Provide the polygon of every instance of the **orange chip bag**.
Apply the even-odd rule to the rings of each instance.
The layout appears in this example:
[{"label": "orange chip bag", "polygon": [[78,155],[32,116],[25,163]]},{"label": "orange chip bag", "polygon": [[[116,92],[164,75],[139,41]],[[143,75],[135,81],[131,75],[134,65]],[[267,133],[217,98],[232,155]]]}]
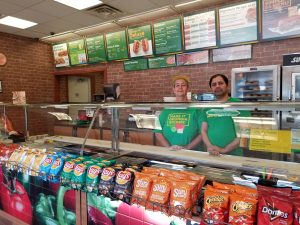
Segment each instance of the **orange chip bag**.
[{"label": "orange chip bag", "polygon": [[213,191],[219,193],[228,194],[231,192],[229,190],[221,189],[217,189],[210,185],[206,185],[205,187],[207,191],[208,190]]},{"label": "orange chip bag", "polygon": [[190,217],[191,215],[191,209],[195,200],[193,194],[195,189],[197,185],[197,182],[193,181],[173,180],[171,181],[172,187],[171,185],[170,204],[171,208],[170,209],[170,214],[178,216],[186,216]]},{"label": "orange chip bag", "polygon": [[146,208],[153,210],[161,211],[167,213],[167,204],[169,201],[169,197],[171,189],[171,184],[169,180],[167,178],[163,177],[158,177],[154,179],[153,182],[150,193],[149,199],[147,200],[151,201],[147,203]]},{"label": "orange chip bag", "polygon": [[251,188],[239,185],[235,185],[234,188],[236,194],[252,197],[256,199],[258,198],[258,193],[256,189]]},{"label": "orange chip bag", "polygon": [[231,194],[232,193],[233,193],[235,189],[234,188],[235,185],[231,184],[225,184],[213,181],[213,187],[217,189],[229,190]]},{"label": "orange chip bag", "polygon": [[229,219],[229,223],[233,225],[243,225],[247,224],[248,225],[252,225],[256,223],[256,217],[257,203],[258,201],[256,199],[245,196],[235,194],[231,194],[233,195],[230,195],[230,202]]},{"label": "orange chip bag", "polygon": [[186,180],[187,178],[188,177],[184,174],[183,174],[179,171],[169,171],[169,173],[164,174],[164,176],[169,177],[171,177],[175,179],[182,180]]},{"label": "orange chip bag", "polygon": [[154,179],[158,176],[156,176],[151,174],[147,174],[136,172],[135,175],[134,183],[134,187],[132,195],[131,204],[136,203],[140,205],[145,206],[150,192],[153,180]]},{"label": "orange chip bag", "polygon": [[207,189],[204,193],[204,198],[203,217],[204,221],[208,223],[215,222],[212,224],[217,225],[222,224],[225,222],[227,222],[228,212],[229,195],[227,194],[222,193],[213,191],[211,189]]},{"label": "orange chip bag", "polygon": [[151,167],[143,167],[142,173],[150,174],[157,175],[157,177],[160,173],[160,169],[159,168]]}]

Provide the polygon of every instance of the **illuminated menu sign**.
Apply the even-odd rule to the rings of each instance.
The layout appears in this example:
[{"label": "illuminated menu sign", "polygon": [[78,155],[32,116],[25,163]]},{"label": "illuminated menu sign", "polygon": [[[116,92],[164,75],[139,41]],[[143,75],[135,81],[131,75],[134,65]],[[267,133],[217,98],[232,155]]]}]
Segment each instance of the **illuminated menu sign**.
[{"label": "illuminated menu sign", "polygon": [[153,54],[152,45],[152,33],[150,24],[145,26],[130,28],[128,30],[128,37],[129,45],[130,57],[135,57],[151,55]]},{"label": "illuminated menu sign", "polygon": [[124,31],[120,31],[118,32],[110,33],[106,34],[107,55],[109,61],[110,60],[117,60],[124,59],[128,58],[128,54],[126,36],[126,32]]},{"label": "illuminated menu sign", "polygon": [[185,46],[185,50],[189,50],[209,47],[216,46],[216,28],[215,15],[215,11],[210,11],[208,12],[202,13],[186,16],[184,18],[184,30]]},{"label": "illuminated menu sign", "polygon": [[271,39],[282,38],[290,36],[300,35],[300,0],[284,0],[280,1],[268,0],[262,0],[262,39]]},{"label": "illuminated menu sign", "polygon": [[225,45],[245,42],[256,41],[258,37],[257,24],[257,1],[246,3],[219,9],[220,27],[220,44]]},{"label": "illuminated menu sign", "polygon": [[182,51],[182,43],[181,20],[182,19],[178,18],[172,20],[160,22],[153,25],[154,32],[155,48],[155,53],[157,54],[161,54],[177,52]]},{"label": "illuminated menu sign", "polygon": [[88,58],[88,62],[91,63],[101,62],[106,61],[106,54],[104,40],[104,36],[102,35],[98,35],[100,36],[91,37],[86,39],[86,45]]}]

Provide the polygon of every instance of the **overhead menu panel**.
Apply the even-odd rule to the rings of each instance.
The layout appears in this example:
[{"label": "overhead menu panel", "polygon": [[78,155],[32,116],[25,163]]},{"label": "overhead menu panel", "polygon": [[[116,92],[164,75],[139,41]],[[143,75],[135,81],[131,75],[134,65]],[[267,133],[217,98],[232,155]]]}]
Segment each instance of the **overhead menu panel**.
[{"label": "overhead menu panel", "polygon": [[185,46],[185,50],[189,50],[196,49],[205,48],[209,47],[216,46],[216,26],[215,11],[213,10],[208,12],[190,15],[184,17],[184,30]]},{"label": "overhead menu panel", "polygon": [[178,18],[172,20],[160,22],[153,25],[154,32],[155,48],[155,53],[157,54],[161,54],[178,52],[182,51],[182,31],[181,20],[182,19]]}]

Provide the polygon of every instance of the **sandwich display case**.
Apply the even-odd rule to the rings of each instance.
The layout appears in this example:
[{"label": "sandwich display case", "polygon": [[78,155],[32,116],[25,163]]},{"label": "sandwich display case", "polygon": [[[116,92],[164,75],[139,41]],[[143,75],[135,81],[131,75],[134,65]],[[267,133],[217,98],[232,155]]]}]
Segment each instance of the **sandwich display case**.
[{"label": "sandwich display case", "polygon": [[[230,111],[246,110],[252,112],[257,110],[280,111],[294,111],[299,107],[298,103],[257,102],[235,103],[197,102],[196,103],[133,103],[88,104],[46,105],[25,105],[19,106],[3,105],[4,112],[18,131],[26,134],[26,142],[20,143],[6,155],[1,158],[4,182],[0,188],[15,187],[27,194],[22,195],[27,208],[17,213],[4,203],[7,196],[14,197],[9,194],[2,199],[2,212],[11,215],[16,224],[21,220],[29,224],[46,224],[51,221],[55,224],[98,224],[117,225],[130,224],[134,225],[147,224],[194,224],[229,223],[228,219],[213,215],[208,216],[209,207],[206,203],[208,185],[220,183],[241,186],[254,189],[260,185],[266,185],[275,188],[284,187],[294,191],[300,188],[299,162],[292,162],[291,149],[300,149],[298,132],[291,130],[282,130],[273,117],[235,117]],[[240,146],[243,150],[245,156],[235,156],[223,154],[218,157],[209,155],[203,146],[197,150],[175,149],[159,146],[152,135],[154,129],[160,129],[157,117],[164,108],[180,109],[187,108],[195,108],[199,110],[210,108],[225,110],[227,115],[231,115],[235,128],[236,136],[240,141]],[[164,191],[164,182],[175,182],[176,185],[170,184],[169,191],[164,202],[154,202],[152,186]],[[174,192],[182,196],[183,184],[188,192],[197,193],[189,198],[181,198],[174,201]],[[89,115],[85,124],[78,123],[82,119],[86,120],[82,115],[83,110]],[[145,181],[151,179],[149,189],[142,189]],[[154,139],[140,138],[129,138],[141,134]],[[229,201],[222,215],[230,213]],[[185,180],[176,183],[173,179],[183,176]],[[14,122],[24,118],[21,128]],[[102,127],[106,127],[106,135],[100,136]],[[257,210],[250,217],[257,221]],[[44,167],[52,162],[49,172]],[[136,124],[129,127],[128,120]],[[142,196],[153,196],[151,200]],[[78,133],[72,132],[75,126]],[[273,157],[279,154],[285,157]],[[113,174],[112,180],[107,179]],[[63,127],[67,130],[62,132]]]}]

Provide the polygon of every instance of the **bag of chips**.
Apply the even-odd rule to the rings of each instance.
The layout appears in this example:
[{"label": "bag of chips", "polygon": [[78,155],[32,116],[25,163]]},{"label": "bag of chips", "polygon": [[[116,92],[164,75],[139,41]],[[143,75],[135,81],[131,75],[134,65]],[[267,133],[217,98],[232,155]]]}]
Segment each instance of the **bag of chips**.
[{"label": "bag of chips", "polygon": [[256,219],[257,201],[256,199],[245,196],[235,194],[231,194],[233,195],[230,195],[230,200],[229,219],[229,223],[232,225],[253,225],[256,223]]}]

